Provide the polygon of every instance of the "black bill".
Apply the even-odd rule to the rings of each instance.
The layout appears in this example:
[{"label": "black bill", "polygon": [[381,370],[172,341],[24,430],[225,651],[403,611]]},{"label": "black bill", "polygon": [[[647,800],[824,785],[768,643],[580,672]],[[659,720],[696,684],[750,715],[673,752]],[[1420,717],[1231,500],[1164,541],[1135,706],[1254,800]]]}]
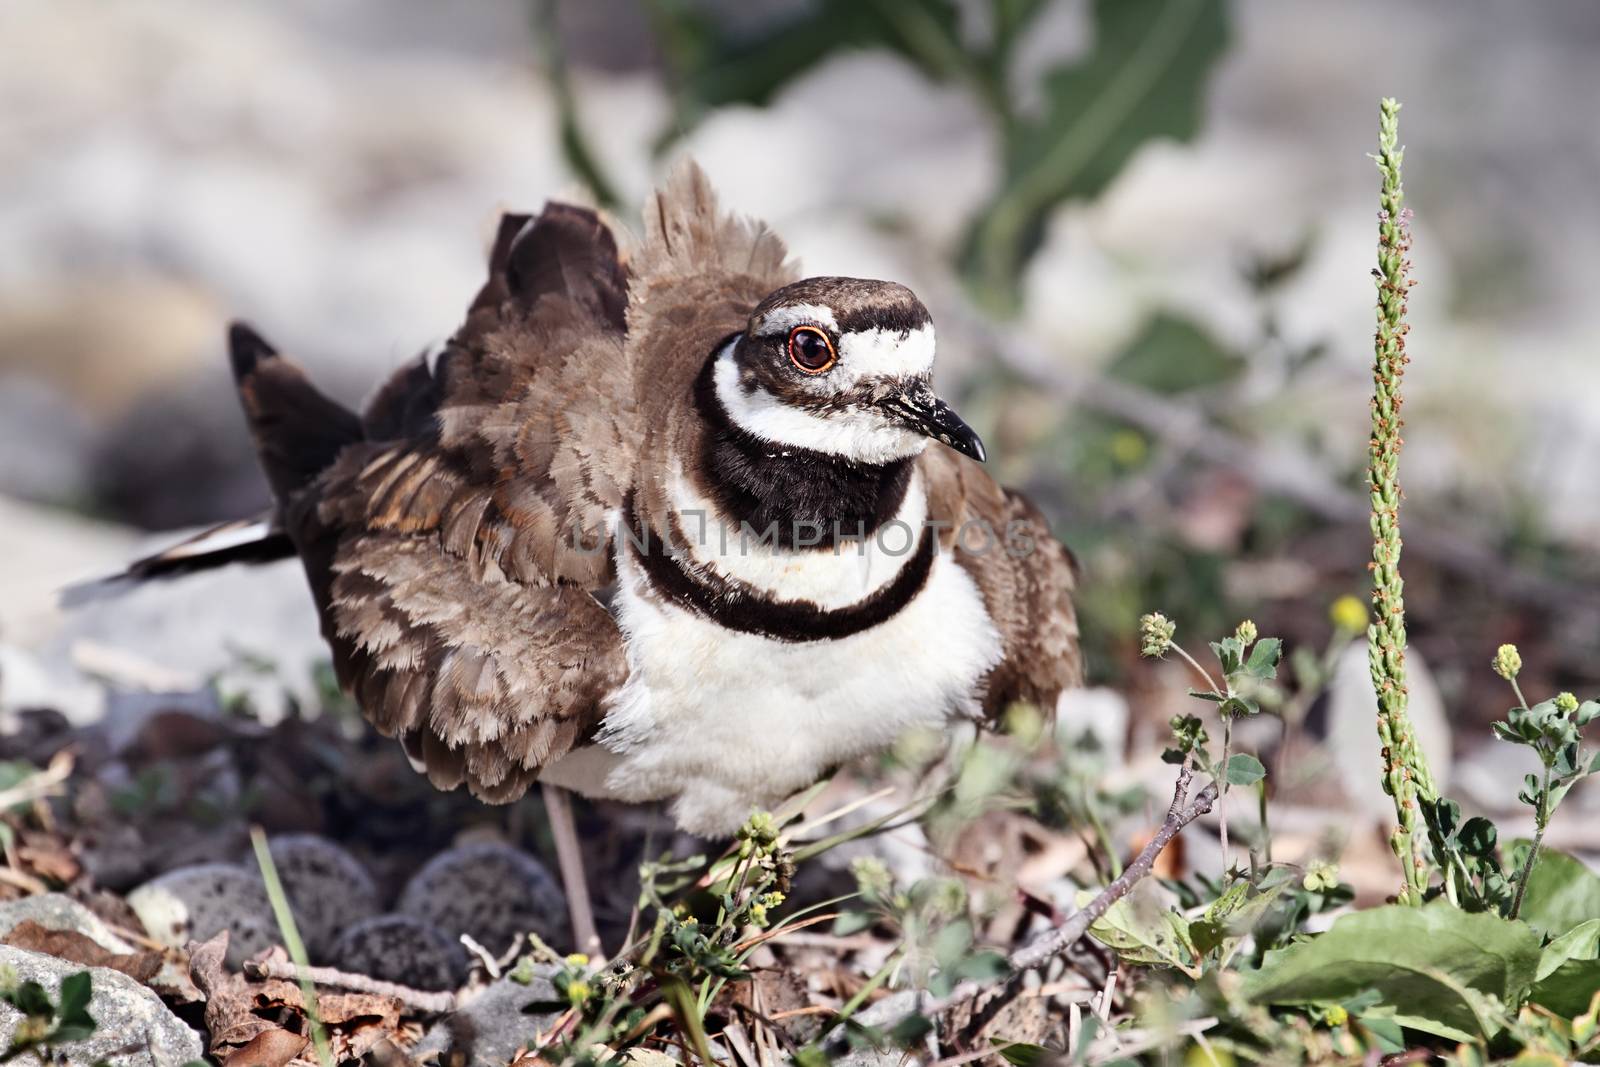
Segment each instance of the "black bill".
[{"label": "black bill", "polygon": [[946,444],[960,453],[980,462],[985,461],[986,453],[981,438],[952,409],[929,388],[923,385],[884,400],[880,404],[896,421],[915,432]]}]

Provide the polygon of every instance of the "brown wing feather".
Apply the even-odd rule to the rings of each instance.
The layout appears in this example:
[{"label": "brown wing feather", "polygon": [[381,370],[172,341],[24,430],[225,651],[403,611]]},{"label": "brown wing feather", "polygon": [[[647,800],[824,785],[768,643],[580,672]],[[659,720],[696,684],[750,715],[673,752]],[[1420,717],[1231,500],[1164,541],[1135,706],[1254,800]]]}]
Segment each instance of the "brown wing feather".
[{"label": "brown wing feather", "polygon": [[[1082,663],[1077,620],[1071,597],[1077,580],[1070,552],[1051,533],[1044,517],[1024,495],[996,483],[978,464],[944,447],[929,447],[919,462],[929,487],[930,517],[950,524],[942,529],[942,545],[973,578],[1002,641],[1003,657],[986,678],[985,712],[995,718],[1012,702],[1025,701],[1051,712],[1061,691],[1082,684]],[[965,537],[956,535],[966,523],[974,523]]]},{"label": "brown wing feather", "polygon": [[490,259],[490,273],[460,329],[430,370],[424,360],[402,368],[378,394],[362,418],[368,442],[345,450],[319,481],[315,514],[304,521],[337,536],[321,582],[324,622],[340,677],[381,732],[401,738],[441,789],[464,783],[485,801],[509,801],[521,795],[549,762],[573,748],[598,722],[600,700],[627,675],[620,634],[592,593],[611,578],[605,514],[620,505],[631,484],[641,431],[622,339],[627,280],[609,231],[595,213],[553,204],[535,220],[510,215],[502,222]]}]

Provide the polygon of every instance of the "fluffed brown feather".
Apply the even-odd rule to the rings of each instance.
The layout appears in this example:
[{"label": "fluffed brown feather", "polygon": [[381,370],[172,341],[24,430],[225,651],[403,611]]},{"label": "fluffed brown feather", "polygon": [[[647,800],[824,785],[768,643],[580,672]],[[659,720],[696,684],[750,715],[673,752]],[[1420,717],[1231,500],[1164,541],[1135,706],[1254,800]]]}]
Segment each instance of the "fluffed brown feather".
[{"label": "fluffed brown feather", "polygon": [[[1071,597],[1076,585],[1075,567],[1069,552],[1051,533],[1043,514],[1024,496],[995,482],[979,464],[944,447],[932,446],[917,461],[928,486],[929,520],[940,524],[941,546],[975,580],[1005,655],[984,680],[984,712],[990,720],[998,718],[1012,702],[1028,702],[1051,714],[1061,691],[1082,685],[1083,673],[1077,618]],[[963,526],[972,533],[961,537]]]},{"label": "fluffed brown feather", "polygon": [[378,393],[362,418],[368,441],[344,451],[317,482],[317,506],[305,534],[336,537],[319,600],[340,678],[381,733],[401,738],[441,789],[465,784],[481,799],[500,803],[520,797],[545,766],[588,736],[600,717],[600,699],[627,675],[620,634],[593,593],[612,578],[606,520],[629,489],[641,436],[622,337],[628,283],[610,232],[593,211],[552,204],[535,220],[510,215],[501,221],[486,280],[461,327],[430,370],[424,360],[402,369]]}]

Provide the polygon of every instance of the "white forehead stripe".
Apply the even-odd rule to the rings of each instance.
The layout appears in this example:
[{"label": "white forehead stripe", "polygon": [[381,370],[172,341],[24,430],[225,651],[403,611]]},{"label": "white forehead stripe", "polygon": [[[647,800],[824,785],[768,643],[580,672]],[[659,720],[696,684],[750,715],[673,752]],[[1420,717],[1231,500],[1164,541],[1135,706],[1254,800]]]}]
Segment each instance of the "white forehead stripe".
[{"label": "white forehead stripe", "polygon": [[778,307],[764,315],[758,324],[755,333],[762,336],[786,333],[798,325],[819,325],[836,334],[838,330],[837,320],[831,309],[823,305],[801,304]]},{"label": "white forehead stripe", "polygon": [[840,338],[840,358],[836,373],[847,382],[854,383],[867,378],[894,379],[926,377],[932,370],[936,346],[934,327],[930,324],[907,332],[879,328],[845,333]]},{"label": "white forehead stripe", "polygon": [[718,356],[714,369],[714,390],[732,422],[753,436],[772,443],[840,456],[861,463],[884,463],[921,453],[928,439],[889,424],[874,411],[839,411],[826,418],[786,404],[759,388],[747,393],[739,383],[731,344]]}]

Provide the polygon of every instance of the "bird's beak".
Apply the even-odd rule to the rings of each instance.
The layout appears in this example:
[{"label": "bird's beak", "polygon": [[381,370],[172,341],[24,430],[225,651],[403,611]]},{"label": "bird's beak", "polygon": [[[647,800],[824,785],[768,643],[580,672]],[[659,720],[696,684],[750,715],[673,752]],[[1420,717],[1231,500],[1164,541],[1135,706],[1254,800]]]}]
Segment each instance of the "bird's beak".
[{"label": "bird's beak", "polygon": [[904,392],[893,395],[882,401],[881,405],[894,420],[914,432],[944,443],[964,455],[981,462],[985,460],[986,454],[983,444],[977,433],[925,384],[919,384]]}]

